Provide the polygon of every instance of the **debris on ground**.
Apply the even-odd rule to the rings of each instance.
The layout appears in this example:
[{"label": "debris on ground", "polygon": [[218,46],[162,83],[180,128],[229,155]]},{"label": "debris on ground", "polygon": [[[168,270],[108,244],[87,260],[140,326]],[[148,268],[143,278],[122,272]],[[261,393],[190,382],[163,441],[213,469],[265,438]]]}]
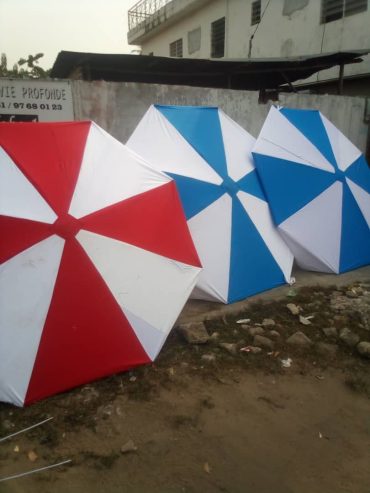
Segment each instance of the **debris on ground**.
[{"label": "debris on ground", "polygon": [[130,439],[122,446],[120,451],[121,451],[122,454],[126,454],[130,453],[135,452],[137,451],[137,447],[133,441],[134,440]]},{"label": "debris on ground", "polygon": [[300,311],[300,307],[292,303],[290,303],[286,305],[287,309],[289,310],[291,314],[295,315],[299,315]]}]

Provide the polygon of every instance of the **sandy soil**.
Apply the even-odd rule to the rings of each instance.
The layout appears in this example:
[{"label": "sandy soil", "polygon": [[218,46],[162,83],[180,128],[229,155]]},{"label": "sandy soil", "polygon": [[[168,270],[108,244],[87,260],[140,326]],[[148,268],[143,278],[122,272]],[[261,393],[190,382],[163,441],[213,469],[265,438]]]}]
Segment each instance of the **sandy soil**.
[{"label": "sandy soil", "polygon": [[[67,459],[73,460],[68,466],[22,478],[0,483],[0,493],[72,492],[141,493],[214,492],[245,493],[370,493],[370,362],[359,357],[356,352],[338,343],[338,353],[330,360],[319,355],[313,348],[303,353],[281,345],[276,353],[254,355],[241,352],[234,356],[219,349],[218,345],[190,346],[174,333],[155,365],[105,379],[46,400],[23,410],[0,404],[0,437],[52,415],[53,420],[34,430],[0,444],[0,478]],[[275,317],[279,330],[294,331],[295,320],[284,308],[286,301],[248,309],[248,315],[259,319],[264,316]],[[241,339],[240,330],[234,318],[208,324],[209,333],[215,327],[223,340]],[[315,294],[317,306],[327,306],[328,293],[306,292],[298,301],[304,306]],[[323,319],[317,314],[317,327],[313,324],[309,329],[313,338],[318,337]],[[279,358],[290,355],[293,360],[291,368],[283,369]],[[138,449],[122,454],[121,449],[130,439]],[[211,352],[216,355],[216,362],[206,363],[201,355]],[[31,450],[38,457],[32,462],[28,456]]]}]

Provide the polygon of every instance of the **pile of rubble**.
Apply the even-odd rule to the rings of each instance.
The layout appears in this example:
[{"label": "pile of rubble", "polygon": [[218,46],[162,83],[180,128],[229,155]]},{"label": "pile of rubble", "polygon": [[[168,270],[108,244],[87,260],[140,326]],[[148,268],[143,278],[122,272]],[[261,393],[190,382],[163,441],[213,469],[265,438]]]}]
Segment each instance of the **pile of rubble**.
[{"label": "pile of rubble", "polygon": [[370,359],[370,285],[362,284],[339,290],[314,288],[309,296],[305,293],[301,297],[299,291],[294,294],[294,303],[285,301],[266,303],[256,310],[254,305],[237,317],[222,318],[224,328],[219,330],[221,320],[206,321],[179,325],[177,330],[188,343],[207,347],[207,352],[200,356],[206,362],[216,361],[220,350],[225,351],[232,355],[243,353],[262,354],[277,354],[297,351],[301,352],[314,350],[318,354],[332,359],[341,349],[345,349],[364,358]]}]

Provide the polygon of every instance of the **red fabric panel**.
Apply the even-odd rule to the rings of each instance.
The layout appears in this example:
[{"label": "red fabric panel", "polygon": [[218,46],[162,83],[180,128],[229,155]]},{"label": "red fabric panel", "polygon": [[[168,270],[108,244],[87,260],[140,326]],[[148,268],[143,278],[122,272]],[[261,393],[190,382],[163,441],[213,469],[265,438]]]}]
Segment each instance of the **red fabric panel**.
[{"label": "red fabric panel", "polygon": [[37,243],[51,236],[50,225],[48,224],[35,221],[4,216],[0,215],[0,264],[4,262]]},{"label": "red fabric panel", "polygon": [[81,219],[80,228],[122,241],[186,264],[200,267],[201,265],[192,240],[174,181],[172,181],[164,185],[135,196],[94,213]]},{"label": "red fabric panel", "polygon": [[57,214],[67,213],[78,177],[87,137],[90,127],[90,122],[65,122],[61,123],[0,123],[0,144],[11,158]]},{"label": "red fabric panel", "polygon": [[27,404],[47,396],[116,372],[128,369],[150,361],[123,313],[106,285],[86,254],[76,240],[72,239],[66,241],[52,301],[49,309],[27,393],[25,403]]}]

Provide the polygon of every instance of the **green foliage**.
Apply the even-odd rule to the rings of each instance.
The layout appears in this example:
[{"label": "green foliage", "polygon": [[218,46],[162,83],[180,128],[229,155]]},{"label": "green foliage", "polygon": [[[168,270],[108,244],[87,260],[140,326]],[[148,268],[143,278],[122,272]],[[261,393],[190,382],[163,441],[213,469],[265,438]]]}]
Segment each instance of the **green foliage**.
[{"label": "green foliage", "polygon": [[20,58],[17,63],[13,65],[12,69],[8,69],[7,58],[6,53],[1,53],[0,58],[0,77],[21,78],[30,78],[34,79],[45,78],[49,77],[50,71],[52,69],[46,70],[39,66],[39,59],[45,55],[42,53],[38,53],[35,55],[30,55],[26,58]]}]

